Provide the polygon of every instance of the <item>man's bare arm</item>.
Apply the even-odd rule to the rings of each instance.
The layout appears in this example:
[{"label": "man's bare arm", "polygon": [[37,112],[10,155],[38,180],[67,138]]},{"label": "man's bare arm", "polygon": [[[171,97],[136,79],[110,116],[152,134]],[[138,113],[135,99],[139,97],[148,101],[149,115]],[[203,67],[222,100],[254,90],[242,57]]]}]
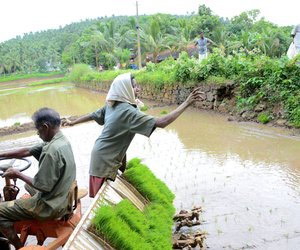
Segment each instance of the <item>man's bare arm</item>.
[{"label": "man's bare arm", "polygon": [[71,126],[81,123],[87,122],[92,120],[92,118],[91,114],[87,114],[87,115],[82,116],[73,121],[71,121],[67,119],[62,119],[62,125],[65,126]]},{"label": "man's bare arm", "polygon": [[19,179],[23,181],[30,186],[40,191],[45,192],[44,190],[40,189],[40,188],[33,185],[33,178],[30,177],[24,174],[17,169],[11,168],[7,170],[6,170],[2,176],[3,178],[6,177],[12,179]]},{"label": "man's bare arm", "polygon": [[207,38],[208,43],[211,44],[216,45],[214,46],[218,45],[210,39],[208,38]]},{"label": "man's bare arm", "polygon": [[11,158],[22,158],[27,157],[33,155],[30,152],[29,148],[20,148],[22,149],[17,149],[15,150],[2,153],[0,153],[0,157]]}]

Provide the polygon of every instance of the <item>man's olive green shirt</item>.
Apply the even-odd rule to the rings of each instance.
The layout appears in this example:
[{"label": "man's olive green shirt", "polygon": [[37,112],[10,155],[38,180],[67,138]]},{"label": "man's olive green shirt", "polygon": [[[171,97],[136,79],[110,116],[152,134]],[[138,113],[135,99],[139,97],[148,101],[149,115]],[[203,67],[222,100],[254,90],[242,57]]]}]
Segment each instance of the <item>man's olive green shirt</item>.
[{"label": "man's olive green shirt", "polygon": [[76,175],[76,169],[75,162],[71,146],[66,137],[59,131],[52,139],[50,142],[38,145],[30,149],[30,153],[39,161],[39,169],[33,180],[33,187],[39,190],[33,197],[23,200],[22,199],[16,200],[16,205],[18,206],[27,214],[41,220],[61,217],[67,213],[68,200],[67,198],[71,184],[75,181]]},{"label": "man's olive green shirt", "polygon": [[130,144],[136,133],[149,137],[155,128],[156,119],[141,112],[135,107],[127,103],[120,102],[116,102],[114,106],[105,106],[90,115],[99,125],[104,125],[102,133],[97,139],[94,145],[91,156],[90,171],[89,170],[90,175],[103,178],[107,178],[115,180],[118,168],[121,166],[122,160]]}]

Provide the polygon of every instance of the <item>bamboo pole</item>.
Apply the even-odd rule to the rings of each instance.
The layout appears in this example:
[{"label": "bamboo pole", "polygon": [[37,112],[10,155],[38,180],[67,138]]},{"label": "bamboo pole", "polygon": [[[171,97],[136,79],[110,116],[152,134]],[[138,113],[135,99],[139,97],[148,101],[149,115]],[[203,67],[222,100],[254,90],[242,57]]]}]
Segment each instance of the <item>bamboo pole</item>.
[{"label": "bamboo pole", "polygon": [[140,32],[138,18],[138,1],[136,1],[136,24],[137,34],[137,38],[138,54],[138,64],[140,70],[142,68],[141,57],[140,39]]}]

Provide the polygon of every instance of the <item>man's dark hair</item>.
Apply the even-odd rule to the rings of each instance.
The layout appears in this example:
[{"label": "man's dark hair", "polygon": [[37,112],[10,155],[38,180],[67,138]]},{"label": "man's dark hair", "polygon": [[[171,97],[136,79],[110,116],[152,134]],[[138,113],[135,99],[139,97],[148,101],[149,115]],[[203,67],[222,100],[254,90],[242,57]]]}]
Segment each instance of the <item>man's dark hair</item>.
[{"label": "man's dark hair", "polygon": [[52,109],[46,107],[40,109],[33,114],[32,119],[33,120],[36,127],[38,127],[44,124],[45,123],[52,127],[53,128],[59,127],[61,123],[61,121],[59,113]]}]

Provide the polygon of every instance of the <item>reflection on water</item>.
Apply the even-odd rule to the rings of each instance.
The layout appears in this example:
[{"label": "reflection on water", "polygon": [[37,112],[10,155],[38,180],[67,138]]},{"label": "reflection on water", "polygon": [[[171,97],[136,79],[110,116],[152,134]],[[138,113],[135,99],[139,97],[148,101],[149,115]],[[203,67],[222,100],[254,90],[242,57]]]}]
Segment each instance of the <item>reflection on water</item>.
[{"label": "reflection on water", "polygon": [[[166,182],[176,195],[175,203],[176,209],[188,209],[195,205],[202,205],[205,210],[203,216],[205,223],[200,227],[209,233],[207,243],[211,249],[299,249],[300,243],[300,136],[291,136],[289,131],[254,124],[240,123],[228,123],[226,118],[218,115],[191,109],[184,113],[178,120],[165,130],[157,129],[149,139],[142,136],[136,136],[128,151],[128,158],[139,157],[154,171],[157,176]],[[90,152],[96,138],[101,133],[101,127],[91,122],[69,128],[64,128],[63,131],[71,141],[76,159],[79,186],[87,186]],[[104,102],[104,96],[83,90],[72,88],[64,92],[51,93],[52,90],[43,91],[44,99],[56,98],[49,102],[57,105],[57,111],[66,114],[77,114],[89,112],[95,109]],[[0,142],[0,151],[25,144],[31,144],[38,139],[34,136],[16,140]],[[159,115],[162,109],[172,110],[172,107],[149,109],[148,114]],[[36,164],[26,172],[32,174],[37,170]],[[84,201],[85,210],[90,201],[87,197]],[[31,105],[31,113],[38,107]],[[25,112],[20,106],[17,113]],[[7,114],[7,119],[16,113]],[[74,99],[69,100],[72,94]]]},{"label": "reflection on water", "polygon": [[277,128],[268,127],[264,125],[232,122],[227,122],[226,117],[206,112],[195,110],[190,110],[184,114],[184,116],[170,125],[169,129],[172,129],[177,132],[181,140],[185,146],[191,149],[201,150],[211,155],[221,156],[226,158],[228,154],[237,154],[239,158],[245,161],[250,160],[258,163],[262,162],[269,163],[269,162],[283,164],[294,169],[300,169],[300,158],[299,156],[300,136],[294,136],[289,134],[292,132]]}]

